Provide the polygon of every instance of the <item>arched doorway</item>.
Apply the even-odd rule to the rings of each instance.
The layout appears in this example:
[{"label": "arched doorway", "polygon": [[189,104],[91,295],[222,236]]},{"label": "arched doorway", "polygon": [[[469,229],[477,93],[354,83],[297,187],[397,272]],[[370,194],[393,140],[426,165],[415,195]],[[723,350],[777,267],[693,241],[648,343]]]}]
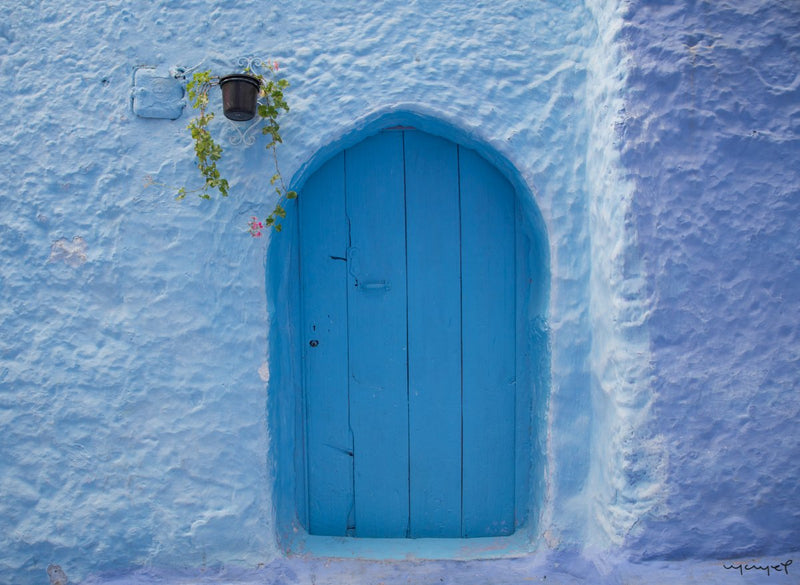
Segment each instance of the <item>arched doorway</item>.
[{"label": "arched doorway", "polygon": [[307,179],[298,202],[303,407],[301,421],[304,453],[306,529],[316,535],[396,538],[417,537],[461,538],[510,535],[526,516],[528,476],[530,468],[530,384],[518,384],[520,376],[529,381],[531,358],[524,326],[530,275],[528,262],[520,259],[523,215],[513,187],[497,169],[471,149],[410,127],[389,128],[335,155]]}]

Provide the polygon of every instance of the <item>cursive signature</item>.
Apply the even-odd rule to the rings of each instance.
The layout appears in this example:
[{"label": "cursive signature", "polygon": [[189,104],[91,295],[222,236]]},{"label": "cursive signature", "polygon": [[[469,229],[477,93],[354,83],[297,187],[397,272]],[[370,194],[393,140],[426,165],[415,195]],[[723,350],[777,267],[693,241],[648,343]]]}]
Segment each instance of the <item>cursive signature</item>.
[{"label": "cursive signature", "polygon": [[740,575],[743,575],[745,571],[759,570],[760,571],[765,571],[769,577],[771,571],[778,573],[782,572],[788,575],[788,568],[793,562],[790,558],[789,560],[776,564],[769,564],[765,565],[741,563],[733,563],[729,565],[723,564],[723,568],[729,570],[736,570],[740,572]]}]

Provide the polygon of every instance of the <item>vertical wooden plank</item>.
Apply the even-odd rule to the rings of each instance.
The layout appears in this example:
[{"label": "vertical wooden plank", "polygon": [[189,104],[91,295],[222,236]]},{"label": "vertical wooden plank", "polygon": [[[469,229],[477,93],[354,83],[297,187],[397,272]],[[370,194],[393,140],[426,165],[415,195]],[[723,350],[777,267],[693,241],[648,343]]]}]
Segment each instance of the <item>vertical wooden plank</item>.
[{"label": "vertical wooden plank", "polygon": [[406,131],[405,138],[408,292],[409,405],[410,497],[410,537],[461,537],[461,316],[460,233],[457,146],[451,142],[415,131]]},{"label": "vertical wooden plank", "polygon": [[364,141],[346,152],[346,209],[351,222],[351,242],[348,257],[349,270],[348,303],[351,422],[354,438],[355,535],[362,537],[406,537],[408,525],[408,436],[406,306],[405,226],[402,133],[385,132]]},{"label": "vertical wooden plank", "polygon": [[463,415],[463,528],[465,537],[508,535],[514,531],[515,451],[515,220],[513,188],[498,171],[473,151],[459,146],[462,236]]},{"label": "vertical wooden plank", "polygon": [[323,535],[345,535],[353,506],[353,478],[352,441],[349,426],[347,355],[347,266],[345,261],[348,238],[345,209],[344,155],[339,154],[327,163],[308,180],[299,197],[301,279],[304,367],[309,533]]}]

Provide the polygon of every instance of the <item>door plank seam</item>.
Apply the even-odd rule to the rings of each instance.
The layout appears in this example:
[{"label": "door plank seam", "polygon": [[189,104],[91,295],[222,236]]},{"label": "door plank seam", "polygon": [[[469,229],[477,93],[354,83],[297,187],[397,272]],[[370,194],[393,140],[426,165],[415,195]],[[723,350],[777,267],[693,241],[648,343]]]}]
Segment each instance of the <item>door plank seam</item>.
[{"label": "door plank seam", "polygon": [[406,538],[410,538],[411,524],[411,454],[411,419],[410,396],[410,369],[409,365],[411,352],[409,341],[409,300],[408,277],[409,273],[408,264],[408,230],[407,187],[406,151],[405,138],[406,134],[404,130],[401,135],[403,169],[403,197],[404,219],[405,261],[405,299],[406,309],[405,313],[406,331],[406,398],[407,420],[407,464],[408,470],[407,475],[408,511],[406,529]]},{"label": "door plank seam", "polygon": [[464,345],[463,340],[463,264],[462,257],[463,253],[462,234],[462,209],[461,186],[461,147],[456,145],[456,167],[459,219],[458,223],[459,233],[458,237],[459,245],[459,311],[460,315],[459,324],[460,378],[460,403],[461,407],[460,418],[460,457],[461,461],[460,496],[459,533],[461,538],[465,538],[464,527],[464,408],[463,400],[464,396],[463,364],[464,360],[463,349]]},{"label": "door plank seam", "polygon": [[[345,536],[355,536],[357,529],[355,521],[356,515],[355,468],[356,452],[355,438],[352,426],[351,413],[351,395],[350,348],[350,329],[348,324],[350,320],[349,294],[345,294],[345,326],[347,342],[346,358],[347,362],[347,421],[350,444],[352,455],[350,460],[351,500],[350,510],[345,521]],[[352,244],[351,219],[348,212],[347,199],[347,150],[344,150],[343,157],[344,213],[347,226],[347,250],[346,255],[349,259],[349,251]],[[348,267],[345,278],[345,287],[349,290],[350,267]],[[345,260],[349,265],[349,260]]]}]

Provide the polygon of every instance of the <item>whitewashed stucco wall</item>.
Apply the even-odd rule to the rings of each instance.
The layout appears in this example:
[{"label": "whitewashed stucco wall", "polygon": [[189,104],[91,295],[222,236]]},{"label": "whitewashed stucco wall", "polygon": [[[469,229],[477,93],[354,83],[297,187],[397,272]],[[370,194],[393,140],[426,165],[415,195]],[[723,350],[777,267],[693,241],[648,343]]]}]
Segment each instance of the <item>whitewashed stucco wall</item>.
[{"label": "whitewashed stucco wall", "polygon": [[654,381],[650,432],[664,441],[669,479],[666,501],[643,519],[629,545],[645,558],[768,558],[799,548],[800,512],[795,504],[800,498],[800,398],[798,394],[800,311],[800,260],[797,221],[800,216],[800,6],[795,2],[743,1],[703,1],[666,5],[644,2],[628,5],[621,35],[629,56],[625,111],[620,122],[621,162],[637,188],[631,216],[638,235],[640,259],[645,268]]},{"label": "whitewashed stucco wall", "polygon": [[137,118],[130,106],[133,69],[209,66],[221,73],[241,55],[273,56],[292,83],[281,163],[287,177],[373,112],[408,106],[455,125],[510,160],[535,194],[550,232],[553,279],[551,319],[554,383],[553,425],[557,439],[550,442],[551,456],[564,462],[548,469],[547,521],[550,544],[581,541],[586,525],[583,483],[588,467],[589,408],[585,399],[590,341],[587,304],[589,267],[584,155],[589,127],[584,114],[587,51],[595,31],[590,13],[578,2],[528,6],[514,2],[469,6],[458,3],[422,2],[335,6],[322,2],[216,5],[201,2],[77,4],[44,2],[34,8],[21,3],[6,6],[2,71],[15,90],[5,95],[4,169],[15,181],[3,193],[3,306],[4,494],[3,572],[10,575],[35,574],[54,561],[73,574],[126,566],[255,565],[275,557],[266,417],[268,364],[264,242],[246,236],[246,220],[269,209],[264,150],[229,148],[226,167],[234,195],[226,202],[173,201],[169,188],[145,186],[148,176],[172,186],[193,178],[193,157],[184,130],[188,117],[173,121]]},{"label": "whitewashed stucco wall", "polygon": [[[683,128],[685,117],[647,118],[676,81],[693,79],[683,70],[669,71],[647,49],[670,22],[681,36],[684,12],[652,11],[635,2],[424,2],[326,3],[317,0],[225,3],[198,1],[85,3],[44,0],[33,5],[14,0],[0,7],[0,71],[9,89],[0,96],[4,185],[0,193],[0,410],[0,582],[41,583],[48,563],[59,563],[74,581],[98,571],[139,567],[253,567],[280,557],[274,534],[267,412],[270,353],[267,341],[266,241],[247,236],[246,220],[269,210],[268,164],[262,148],[229,148],[226,169],[234,193],[227,202],[173,201],[169,187],[146,186],[148,175],[169,186],[194,178],[193,154],[184,130],[189,114],[174,121],[137,118],[130,105],[134,69],[206,66],[224,74],[239,56],[273,57],[291,82],[281,162],[285,175],[299,177],[315,154],[379,112],[408,108],[445,121],[512,164],[541,211],[550,244],[551,389],[547,413],[547,462],[538,547],[619,550],[619,556],[692,556],[678,543],[687,528],[714,540],[728,524],[709,529],[686,519],[707,501],[678,486],[698,475],[699,463],[683,465],[686,443],[710,436],[701,422],[678,429],[669,420],[690,421],[693,406],[710,417],[714,407],[674,389],[689,388],[716,353],[682,339],[692,358],[673,362],[663,334],[695,314],[712,323],[717,316],[706,304],[683,304],[695,276],[705,291],[719,283],[708,271],[668,261],[675,252],[651,217],[678,219],[656,204],[666,192],[683,194],[676,201],[689,213],[694,192],[686,189],[679,156],[660,158],[662,124]],[[776,500],[759,491],[784,550],[797,532],[796,516],[778,520],[796,475],[797,435],[785,425],[798,419],[797,401],[785,395],[797,380],[790,367],[796,351],[796,318],[779,330],[790,357],[770,359],[781,367],[780,383],[736,394],[714,418],[721,421],[739,411],[735,402],[761,396],[771,405],[784,404],[784,415],[759,414],[760,423],[784,437],[771,442],[755,430],[739,439],[731,426],[724,434],[732,449],[756,438],[784,454],[771,458],[770,472],[781,477]],[[765,225],[783,209],[796,218],[798,178],[780,161],[797,161],[796,126],[790,121],[772,144],[783,157],[767,170],[751,164],[754,185],[766,185],[768,213],[756,221]],[[710,258],[704,238],[722,216],[681,231],[679,255]],[[796,20],[773,20],[778,53],[798,54]],[[779,68],[783,114],[794,121],[798,77]],[[707,118],[725,126],[748,117],[730,94],[725,108],[712,108]],[[797,305],[796,285],[786,284],[768,319],[786,318]],[[779,235],[776,254],[797,270],[796,244],[787,225]],[[714,34],[748,30],[747,13],[735,13]],[[708,451],[701,488],[711,484],[719,449],[707,440]],[[726,380],[755,370],[748,360],[719,365]],[[731,552],[763,550],[766,528],[750,532],[753,546]],[[758,228],[742,219],[742,229],[726,240],[731,246]],[[767,326],[749,340],[751,347],[769,347]],[[740,504],[758,478],[731,492]],[[774,131],[769,113],[762,111],[760,126]],[[692,188],[712,170],[700,164]],[[710,165],[720,153],[693,153]],[[764,189],[753,189],[747,201],[762,201]],[[767,282],[756,267],[744,279]],[[702,557],[725,551],[697,545]],[[785,188],[768,178],[778,168]],[[757,463],[752,451],[739,469]],[[677,139],[665,147],[680,153]]]}]

